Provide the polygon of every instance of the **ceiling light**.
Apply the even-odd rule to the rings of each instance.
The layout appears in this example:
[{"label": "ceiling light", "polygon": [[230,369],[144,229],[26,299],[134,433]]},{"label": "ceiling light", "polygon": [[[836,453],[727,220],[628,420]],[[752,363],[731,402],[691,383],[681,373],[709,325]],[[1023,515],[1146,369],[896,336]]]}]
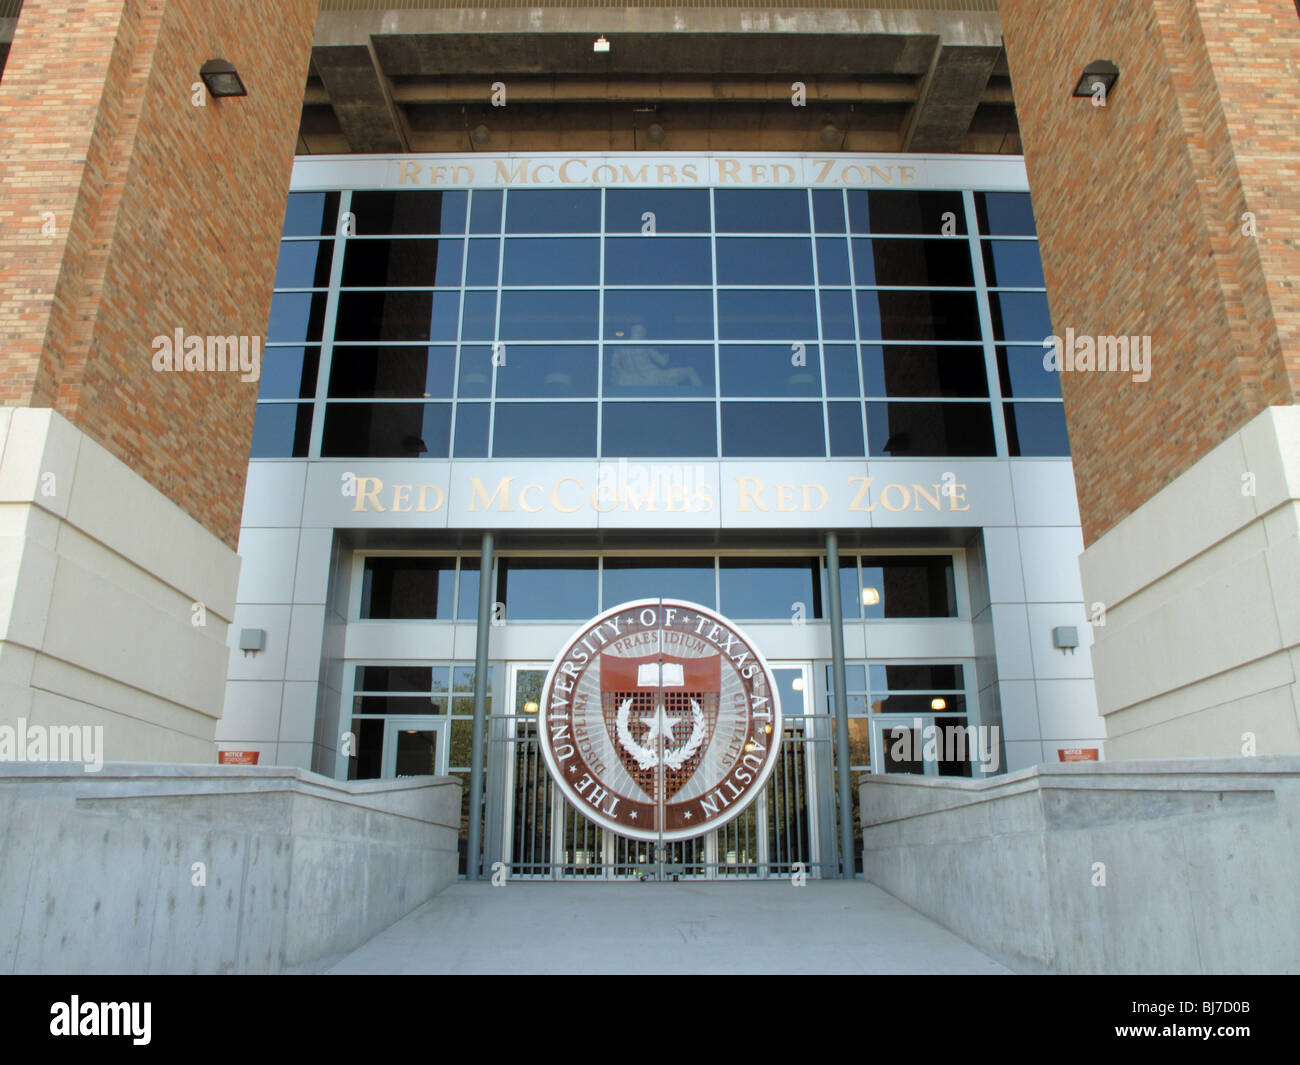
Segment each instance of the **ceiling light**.
[{"label": "ceiling light", "polygon": [[835,144],[840,139],[840,132],[833,122],[828,121],[820,130],[819,138],[822,144],[829,145]]},{"label": "ceiling light", "polygon": [[663,126],[657,122],[649,126],[646,131],[647,138],[651,143],[659,144],[663,142],[665,137],[665,132]]},{"label": "ceiling light", "polygon": [[608,53],[610,50],[610,42],[602,35],[596,39],[593,45],[593,52],[600,53]]},{"label": "ceiling light", "polygon": [[538,712],[538,703],[534,701],[529,701],[525,703],[524,708],[525,713],[530,714],[534,714]]},{"label": "ceiling light", "polygon": [[931,702],[931,709],[937,711],[946,709],[946,700],[941,697],[934,697]]},{"label": "ceiling light", "polygon": [[879,604],[880,600],[880,592],[874,587],[869,586],[862,589],[862,602],[864,606],[871,606]]}]

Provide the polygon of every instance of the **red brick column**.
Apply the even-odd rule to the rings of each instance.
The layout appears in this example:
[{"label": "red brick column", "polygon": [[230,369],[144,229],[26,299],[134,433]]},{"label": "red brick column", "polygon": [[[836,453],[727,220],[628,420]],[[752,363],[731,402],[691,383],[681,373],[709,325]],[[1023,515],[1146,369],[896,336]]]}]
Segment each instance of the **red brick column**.
[{"label": "red brick column", "polygon": [[[0,86],[0,404],[55,408],[232,547],[236,546],[257,386],[236,373],[158,373],[151,367],[155,335],[264,336],[316,13],[317,0],[107,0],[72,5],[64,0],[27,0]],[[248,88],[248,97],[193,103],[201,63],[219,55],[235,64]]]},{"label": "red brick column", "polygon": [[[1003,0],[1000,6],[1055,328],[1093,336],[1151,336],[1151,380],[1140,384],[1124,373],[1065,373],[1062,378],[1085,540],[1089,545],[1267,406],[1295,403],[1300,393],[1300,110],[1294,104],[1300,64],[1300,24],[1292,0],[1073,0]],[[1097,59],[1113,60],[1122,72],[1105,108],[1070,95],[1086,64]],[[1242,232],[1251,211],[1257,236]]]}]

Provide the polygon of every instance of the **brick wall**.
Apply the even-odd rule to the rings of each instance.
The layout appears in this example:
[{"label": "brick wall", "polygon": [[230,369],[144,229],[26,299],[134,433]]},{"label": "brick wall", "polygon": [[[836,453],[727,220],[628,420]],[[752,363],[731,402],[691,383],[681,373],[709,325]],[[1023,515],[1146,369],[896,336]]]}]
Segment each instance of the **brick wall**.
[{"label": "brick wall", "polygon": [[[1112,0],[1043,4],[1038,0],[1003,0],[1000,9],[1038,225],[1054,327],[1092,336],[1151,336],[1151,380],[1139,384],[1123,373],[1065,373],[1062,380],[1086,543],[1091,543],[1266,406],[1297,401],[1296,291],[1300,183],[1296,179],[1300,124],[1294,102],[1300,31],[1290,0]],[[1085,65],[1101,58],[1116,61],[1122,74],[1105,108],[1070,96]],[[1242,214],[1257,212],[1259,240],[1242,235]]]},{"label": "brick wall", "polygon": [[[54,407],[233,547],[236,543],[257,386],[233,373],[157,373],[152,368],[155,335],[264,336],[317,6],[316,0],[222,0],[104,0],[91,4],[30,0],[22,11],[0,93],[0,404]],[[194,107],[192,86],[204,61],[219,55],[235,63],[250,95]]]}]

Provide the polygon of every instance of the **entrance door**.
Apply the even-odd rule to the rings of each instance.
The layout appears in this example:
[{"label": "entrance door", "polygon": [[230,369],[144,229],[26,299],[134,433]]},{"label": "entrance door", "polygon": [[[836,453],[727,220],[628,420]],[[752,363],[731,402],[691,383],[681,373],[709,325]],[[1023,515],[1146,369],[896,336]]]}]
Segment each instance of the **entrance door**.
[{"label": "entrance door", "polygon": [[488,866],[499,859],[506,864],[510,876],[555,879],[646,879],[656,877],[703,879],[788,877],[800,871],[818,877],[823,804],[818,794],[832,784],[823,749],[830,750],[829,722],[813,714],[812,669],[809,662],[772,666],[781,697],[784,737],[779,760],[763,792],[745,811],[724,826],[701,837],[665,844],[659,865],[655,842],[628,839],[597,825],[567,803],[552,784],[537,742],[540,697],[548,665],[522,663],[511,666],[509,684],[513,699],[505,714],[494,715],[489,727],[489,799]]},{"label": "entrance door", "polygon": [[381,771],[382,778],[446,774],[445,720],[429,716],[395,716],[387,720],[384,735]]}]

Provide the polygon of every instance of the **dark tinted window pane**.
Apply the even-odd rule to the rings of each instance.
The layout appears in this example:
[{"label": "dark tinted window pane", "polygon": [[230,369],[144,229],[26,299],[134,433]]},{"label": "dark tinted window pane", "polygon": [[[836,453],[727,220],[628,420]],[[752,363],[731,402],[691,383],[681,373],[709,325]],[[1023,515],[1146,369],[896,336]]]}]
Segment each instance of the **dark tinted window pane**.
[{"label": "dark tinted window pane", "polygon": [[816,240],[817,249],[818,281],[820,285],[846,285],[850,283],[850,277],[847,242],[841,238],[825,238]]},{"label": "dark tinted window pane", "polygon": [[[355,667],[355,691],[360,692],[402,692],[431,693],[431,667],[396,667],[371,665]],[[366,576],[370,577],[370,563],[381,561],[380,559],[367,559]]]},{"label": "dark tinted window pane", "polygon": [[384,721],[379,718],[357,718],[352,720],[352,729],[357,738],[356,753],[348,759],[348,780],[379,779],[382,769],[382,756]]},{"label": "dark tinted window pane", "polygon": [[490,398],[494,368],[492,362],[492,348],[485,346],[474,345],[461,347],[459,378],[457,395],[462,398]]},{"label": "dark tinted window pane", "polygon": [[339,192],[301,192],[288,195],[283,233],[284,236],[302,236],[333,235],[338,223]]},{"label": "dark tinted window pane", "polygon": [[607,340],[671,339],[696,340],[713,338],[713,305],[711,291],[620,290],[605,292],[605,336]]},{"label": "dark tinted window pane", "polygon": [[386,340],[399,341],[455,340],[460,296],[456,291],[379,291],[375,292],[347,292],[340,295],[335,338],[342,341]]},{"label": "dark tinted window pane", "polygon": [[281,245],[274,284],[274,288],[297,288],[324,287],[328,286],[333,250],[333,241],[283,241]]},{"label": "dark tinted window pane", "polygon": [[811,341],[817,338],[817,324],[813,293],[809,291],[783,290],[719,290],[718,295],[719,336],[724,339],[756,339],[791,342],[799,340]]},{"label": "dark tinted window pane", "polygon": [[642,233],[646,223],[643,217],[648,211],[654,215],[654,230],[656,234],[673,233],[708,233],[710,228],[708,190],[619,190],[611,189],[606,192],[605,217],[606,231],[610,233]]},{"label": "dark tinted window pane", "polygon": [[486,234],[500,233],[503,196],[503,192],[498,190],[474,190],[472,198],[469,231],[473,233]]},{"label": "dark tinted window pane", "polygon": [[819,293],[822,316],[822,334],[824,338],[835,340],[853,340],[855,335],[853,316],[852,297],[850,291],[824,290]]},{"label": "dark tinted window pane", "polygon": [[407,190],[398,192],[380,191],[353,192],[350,209],[355,219],[355,233],[360,236],[457,234],[464,233],[467,194],[462,191]]},{"label": "dark tinted window pane", "polygon": [[862,407],[860,403],[829,403],[828,408],[831,453],[831,457],[856,457],[865,455],[862,422]]},{"label": "dark tinted window pane", "polygon": [[710,243],[708,239],[660,237],[609,238],[605,243],[605,279],[608,284],[710,284],[712,279]]},{"label": "dark tinted window pane", "polygon": [[982,241],[985,269],[987,284],[992,287],[1045,287],[1045,282],[1038,243],[1034,241]]},{"label": "dark tinted window pane", "polygon": [[720,558],[721,613],[736,619],[789,619],[800,614],[803,618],[818,618],[822,616],[818,560],[814,558]]},{"label": "dark tinted window pane", "polygon": [[346,243],[342,280],[343,287],[387,287],[457,286],[461,285],[463,240],[435,240],[403,239],[399,240],[351,240]]},{"label": "dark tinted window pane", "polygon": [[807,239],[779,238],[720,238],[716,240],[718,276],[718,284],[784,284],[811,285],[813,281],[811,245]]},{"label": "dark tinted window pane", "polygon": [[947,287],[970,286],[974,284],[969,245],[963,240],[897,240],[856,238],[852,242],[856,284],[890,286],[938,286]]},{"label": "dark tinted window pane", "polygon": [[982,233],[993,235],[1035,235],[1036,231],[1030,197],[1028,193],[975,193],[975,199],[979,228]]},{"label": "dark tinted window pane", "polygon": [[888,291],[864,291],[857,293],[860,335],[862,339],[911,340],[960,340],[981,338],[976,296],[972,293],[956,292]]},{"label": "dark tinted window pane", "polygon": [[[451,619],[455,577],[455,559],[420,557],[367,557],[364,566],[360,616],[369,619]],[[430,691],[429,669],[424,669],[424,691]]]},{"label": "dark tinted window pane", "polygon": [[461,336],[463,340],[493,340],[496,334],[497,296],[496,292],[466,292],[464,296],[463,318],[461,328]]},{"label": "dark tinted window pane", "polygon": [[258,404],[250,450],[250,458],[299,458],[308,456],[311,429],[312,407],[307,404]]},{"label": "dark tinted window pane", "polygon": [[456,618],[462,620],[475,620],[477,616],[480,580],[480,564],[478,559],[462,559],[460,565],[460,575]]},{"label": "dark tinted window pane", "polygon": [[959,192],[921,192],[881,190],[875,191],[851,190],[847,193],[851,231],[858,232],[933,235],[942,235],[947,213],[954,216],[955,234],[966,234],[963,198]]},{"label": "dark tinted window pane", "polygon": [[750,232],[755,233],[809,233],[808,194],[802,190],[715,190],[715,225],[718,233]]},{"label": "dark tinted window pane", "polygon": [[600,193],[595,190],[510,190],[506,210],[506,233],[598,233],[600,229]]},{"label": "dark tinted window pane", "polygon": [[[911,663],[872,667],[872,688],[874,692],[915,690],[924,691],[946,691],[961,690],[964,686],[963,667],[959,664]],[[865,559],[868,565],[879,565],[888,560]],[[951,574],[951,559],[944,563]]]},{"label": "dark tinted window pane", "polygon": [[1013,456],[1068,456],[1070,452],[1063,405],[1059,403],[1005,403],[1004,407],[1008,438],[1009,454]]},{"label": "dark tinted window pane", "polygon": [[813,190],[813,208],[815,229],[820,233],[843,233],[845,229],[843,194],[838,190],[823,190]]},{"label": "dark tinted window pane", "polygon": [[[851,556],[840,556],[840,582],[841,610],[845,619],[861,619],[861,601],[858,576],[857,559]],[[862,690],[865,686],[865,671],[860,667],[846,667],[846,691]],[[820,576],[822,599],[827,602],[827,589],[828,569],[823,566]],[[834,681],[833,676],[828,675],[828,689],[833,690]],[[854,701],[850,699],[850,712],[855,711]]]},{"label": "dark tinted window pane", "polygon": [[[678,345],[651,346],[643,342],[625,346],[616,346],[607,342],[604,351],[605,362],[603,380],[604,394],[608,397],[679,397],[712,396],[714,392],[714,354],[712,346]],[[632,328],[634,335],[638,328],[635,324]]]},{"label": "dark tinted window pane", "polygon": [[585,620],[597,613],[597,566],[595,560],[566,559],[512,558],[501,558],[498,567],[498,600],[504,602],[507,620]]},{"label": "dark tinted window pane", "polygon": [[952,562],[950,556],[919,556],[911,558],[886,558],[864,557],[862,579],[867,601],[864,609],[867,619],[885,618],[956,617],[956,601]]},{"label": "dark tinted window pane", "polygon": [[722,396],[821,397],[821,386],[816,345],[804,345],[802,350],[797,352],[786,346],[748,345],[744,346],[722,345],[720,355]]},{"label": "dark tinted window pane", "polygon": [[594,457],[596,453],[596,404],[560,403],[497,403],[495,409],[493,457]]},{"label": "dark tinted window pane", "polygon": [[1052,333],[1046,293],[992,293],[989,297],[995,340],[1020,340],[1040,343]]},{"label": "dark tinted window pane", "polygon": [[751,403],[722,403],[722,457],[818,457],[826,455],[821,404],[817,402]]},{"label": "dark tinted window pane", "polygon": [[896,346],[864,346],[862,350],[862,363],[867,396],[908,397],[934,397],[955,398],[988,396],[988,391],[983,349],[978,347]]},{"label": "dark tinted window pane", "polygon": [[[716,417],[713,402],[693,403],[612,403],[604,405],[602,425],[602,455],[606,457],[716,457]],[[694,499],[681,497],[674,505],[678,509],[694,505]],[[678,486],[678,491],[685,492],[685,486]]]},{"label": "dark tinted window pane", "polygon": [[[395,404],[329,403],[326,409],[321,455],[325,457],[447,457],[450,431],[451,404]],[[411,509],[416,510],[417,502],[412,499]]]},{"label": "dark tinted window pane", "polygon": [[259,398],[310,398],[315,396],[319,358],[319,347],[267,347],[264,353],[261,375],[259,381]]},{"label": "dark tinted window pane", "polygon": [[867,418],[869,453],[873,456],[917,457],[978,456],[994,456],[995,446],[990,411],[987,403],[867,403]]},{"label": "dark tinted window pane", "polygon": [[499,239],[476,239],[468,242],[465,284],[469,286],[495,286],[498,282],[499,251],[500,243]]},{"label": "dark tinted window pane", "polygon": [[854,347],[843,345],[826,345],[823,349],[823,359],[825,371],[826,390],[827,396],[840,396],[855,397],[861,395],[856,352]]},{"label": "dark tinted window pane", "polygon": [[426,398],[451,396],[455,351],[454,347],[357,347],[338,345],[333,350],[328,394],[332,398]]},{"label": "dark tinted window pane", "polygon": [[516,398],[571,397],[595,396],[597,387],[596,348],[592,346],[532,346],[511,344],[504,349],[504,360],[497,368],[496,396]]},{"label": "dark tinted window pane", "polygon": [[599,269],[599,241],[595,239],[515,239],[505,240],[502,283],[506,285],[544,285],[597,284]]},{"label": "dark tinted window pane", "polygon": [[461,403],[456,406],[454,458],[488,458],[489,422],[490,405],[485,403]]},{"label": "dark tinted window pane", "polygon": [[278,293],[273,296],[270,312],[267,336],[268,342],[282,342],[321,341],[323,332],[326,297],[324,293]]},{"label": "dark tinted window pane", "polygon": [[1062,398],[1059,372],[1044,368],[1044,360],[1051,349],[1034,347],[998,347],[997,352],[1002,391],[1004,396],[1020,398]]},{"label": "dark tinted window pane", "polygon": [[544,292],[512,291],[502,292],[501,300],[500,338],[505,341],[520,340],[572,340],[595,339],[599,297],[597,292],[575,290]]},{"label": "dark tinted window pane", "polygon": [[713,609],[716,599],[714,562],[712,558],[645,559],[641,558],[605,558],[603,565],[603,596],[604,610],[627,601],[651,598],[673,598],[694,602]]}]

